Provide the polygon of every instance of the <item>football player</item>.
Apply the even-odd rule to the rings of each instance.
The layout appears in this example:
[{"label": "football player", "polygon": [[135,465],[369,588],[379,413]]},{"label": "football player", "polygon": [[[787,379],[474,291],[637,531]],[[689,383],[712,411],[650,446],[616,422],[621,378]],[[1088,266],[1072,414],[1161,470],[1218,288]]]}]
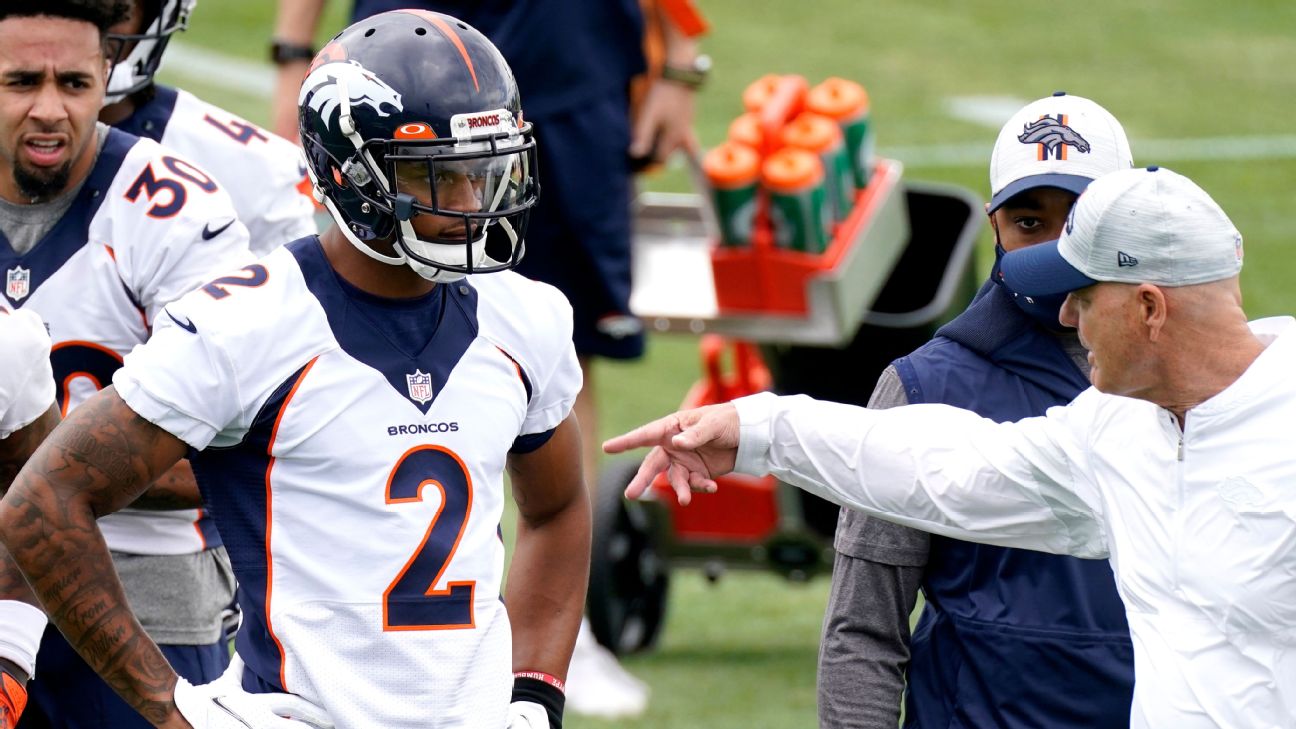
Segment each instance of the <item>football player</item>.
[{"label": "football player", "polygon": [[156,83],[154,77],[172,34],[185,28],[197,0],[129,0],[130,16],[108,30],[108,50],[114,61],[100,121],[141,137],[150,138],[202,165],[232,197],[240,221],[249,229],[251,250],[259,256],[285,243],[316,232],[313,206],[301,152],[295,145],[185,91]]},{"label": "football player", "polygon": [[[299,92],[300,132],[316,193],[337,224],[322,235],[297,240],[167,306],[149,343],[134,350],[110,387],[70,415],[33,456],[0,506],[0,532],[60,629],[96,670],[157,727],[274,727],[288,715],[319,727],[560,727],[564,698],[561,691],[582,611],[590,550],[590,508],[581,473],[579,428],[570,410],[582,381],[571,338],[572,309],[558,290],[509,271],[522,257],[526,223],[537,197],[535,144],[509,66],[487,38],[453,17],[421,11],[391,11],[350,26],[319,53]],[[196,687],[177,676],[126,605],[94,518],[121,507],[186,454],[231,555],[245,617],[232,670],[220,682]],[[503,474],[507,468],[519,514],[516,548],[503,600]]]},{"label": "football player", "polygon": [[[127,352],[147,339],[167,303],[211,277],[212,272],[248,262],[247,235],[222,187],[196,164],[156,144],[97,123],[110,66],[103,55],[103,32],[121,17],[121,4],[98,0],[16,0],[0,7],[0,271],[4,271],[3,297],[8,307],[40,315],[53,342],[50,359],[56,399],[62,412],[71,412],[112,377]],[[229,657],[220,638],[220,612],[232,597],[232,577],[211,525],[194,509],[168,512],[128,511],[106,518],[101,525],[118,571],[149,629],[178,670],[198,681],[219,675]],[[23,581],[6,572],[0,584],[0,655],[20,669],[0,681],[21,684],[30,673],[35,645],[40,642],[41,677],[30,685],[29,726],[80,727],[132,727],[129,708],[85,666],[55,628],[46,629],[39,610],[20,601],[35,600]],[[192,477],[182,463],[160,481],[193,490]]]}]

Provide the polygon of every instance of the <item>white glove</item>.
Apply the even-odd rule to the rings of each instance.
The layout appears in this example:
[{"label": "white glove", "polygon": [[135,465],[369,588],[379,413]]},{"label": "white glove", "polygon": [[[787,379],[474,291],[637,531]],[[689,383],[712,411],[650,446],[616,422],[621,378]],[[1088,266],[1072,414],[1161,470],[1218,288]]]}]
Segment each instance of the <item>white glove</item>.
[{"label": "white glove", "polygon": [[196,687],[181,677],[175,687],[174,700],[182,716],[196,729],[334,729],[334,725],[324,710],[311,702],[294,694],[283,693],[251,694],[241,689],[241,680],[244,664],[236,654],[226,672],[216,681]]},{"label": "white glove", "polygon": [[543,706],[537,703],[528,701],[515,701],[510,704],[508,715],[508,721],[506,729],[550,729],[550,725],[547,711]]}]

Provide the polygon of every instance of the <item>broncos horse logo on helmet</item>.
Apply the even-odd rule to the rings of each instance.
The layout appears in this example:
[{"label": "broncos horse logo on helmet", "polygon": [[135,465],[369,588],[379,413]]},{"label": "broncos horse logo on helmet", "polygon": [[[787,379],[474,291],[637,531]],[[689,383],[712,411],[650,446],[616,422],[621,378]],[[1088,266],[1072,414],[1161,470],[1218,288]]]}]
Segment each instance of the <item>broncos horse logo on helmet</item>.
[{"label": "broncos horse logo on helmet", "polygon": [[[495,46],[477,31],[453,17],[425,11],[397,10],[375,15],[346,29],[322,49],[303,83],[298,101],[299,131],[315,195],[324,204],[345,237],[365,255],[389,265],[406,265],[428,280],[447,281],[466,275],[514,267],[523,255],[526,223],[538,196],[536,148],[530,124],[523,122],[520,98],[511,69]],[[414,224],[420,215],[437,217]]]},{"label": "broncos horse logo on helmet", "polygon": [[1058,148],[1063,145],[1071,146],[1081,153],[1088,153],[1091,147],[1088,141],[1073,129],[1060,121],[1047,116],[1035,122],[1025,125],[1022,134],[1018,136],[1018,141],[1024,144],[1039,144],[1043,145],[1048,155],[1055,155]]},{"label": "broncos horse logo on helmet", "polygon": [[404,110],[401,99],[401,94],[353,59],[339,62],[326,63],[315,68],[302,83],[298,105],[308,105],[315,111],[326,126],[330,126],[335,112],[345,105],[352,107],[359,105],[369,106],[380,116],[384,117]]}]

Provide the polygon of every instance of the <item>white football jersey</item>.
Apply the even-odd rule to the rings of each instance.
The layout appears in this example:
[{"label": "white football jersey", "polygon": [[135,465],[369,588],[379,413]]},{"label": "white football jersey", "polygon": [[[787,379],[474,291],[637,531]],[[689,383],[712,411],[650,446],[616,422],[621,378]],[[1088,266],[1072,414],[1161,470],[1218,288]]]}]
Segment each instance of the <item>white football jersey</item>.
[{"label": "white football jersey", "polygon": [[391,338],[370,316],[384,301],[349,288],[328,265],[317,237],[294,243],[169,305],[152,341],[132,353],[113,381],[134,410],[199,450],[191,461],[238,576],[245,621],[236,648],[262,687],[293,692],[325,707],[337,727],[503,727],[511,689],[511,630],[500,595],[504,553],[499,527],[505,499],[502,476],[509,450],[532,451],[567,417],[582,381],[572,342],[571,307],[557,290],[506,271],[439,285],[426,299],[440,319],[422,335]]},{"label": "white football jersey", "polygon": [[54,401],[54,389],[49,356],[51,343],[42,321],[35,313],[22,310],[10,310],[5,302],[0,301],[0,440],[30,424],[46,412]]},{"label": "white football jersey", "polygon": [[[47,325],[52,344],[51,361],[56,395],[64,414],[107,384],[127,353],[146,340],[164,305],[221,272],[250,261],[246,229],[237,220],[229,198],[205,171],[154,142],[112,129],[78,196],[61,220],[27,254],[17,255],[7,241],[0,248],[0,270],[5,271],[5,298],[11,307],[37,312]],[[216,532],[195,510],[163,512],[125,510],[99,521],[111,550],[137,554],[187,554],[209,547]]]},{"label": "white football jersey", "polygon": [[183,90],[157,85],[153,98],[137,108],[132,116],[115,126],[134,135],[151,139],[200,165],[216,179],[230,195],[239,218],[249,230],[251,252],[260,256],[286,243],[317,232],[314,216],[315,208],[301,150],[295,145]]}]

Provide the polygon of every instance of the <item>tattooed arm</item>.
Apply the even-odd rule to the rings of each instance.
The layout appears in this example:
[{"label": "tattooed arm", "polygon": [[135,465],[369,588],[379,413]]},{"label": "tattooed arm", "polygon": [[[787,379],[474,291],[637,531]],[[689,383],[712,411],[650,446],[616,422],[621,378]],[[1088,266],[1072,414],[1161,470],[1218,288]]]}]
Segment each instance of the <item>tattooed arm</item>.
[{"label": "tattooed arm", "polygon": [[15,476],[39,445],[49,434],[59,422],[60,418],[58,406],[52,403],[48,410],[34,421],[0,440],[0,493],[7,491]]},{"label": "tattooed arm", "polygon": [[186,444],[140,417],[109,387],[82,404],[39,446],[0,503],[0,537],[35,590],[48,615],[74,648],[126,701],[158,727],[189,727],[175,707],[172,693],[178,677],[131,612],[96,519],[130,504],[186,453]]},{"label": "tattooed arm", "polygon": [[187,459],[182,459],[155,480],[142,495],[129,505],[134,509],[155,510],[177,510],[201,508],[203,504],[193,471]]},{"label": "tattooed arm", "polygon": [[[16,474],[40,444],[59,422],[60,417],[57,405],[51,405],[47,411],[31,423],[0,440],[0,494],[7,491]],[[13,600],[40,607],[36,597],[4,547],[0,545],[0,601]],[[27,670],[7,658],[0,658],[0,669],[24,683],[29,678]],[[33,634],[31,638],[38,641],[39,635]],[[11,624],[8,629],[17,629]]]},{"label": "tattooed arm", "polygon": [[[181,460],[156,479],[145,492],[131,506],[138,509],[159,510],[172,510],[199,508],[203,505],[192,469],[186,460]],[[0,496],[7,492],[15,476],[41,443],[59,423],[61,418],[57,405],[52,405],[46,413],[29,425],[0,440]],[[0,599],[6,599],[2,582],[0,582]]]}]

